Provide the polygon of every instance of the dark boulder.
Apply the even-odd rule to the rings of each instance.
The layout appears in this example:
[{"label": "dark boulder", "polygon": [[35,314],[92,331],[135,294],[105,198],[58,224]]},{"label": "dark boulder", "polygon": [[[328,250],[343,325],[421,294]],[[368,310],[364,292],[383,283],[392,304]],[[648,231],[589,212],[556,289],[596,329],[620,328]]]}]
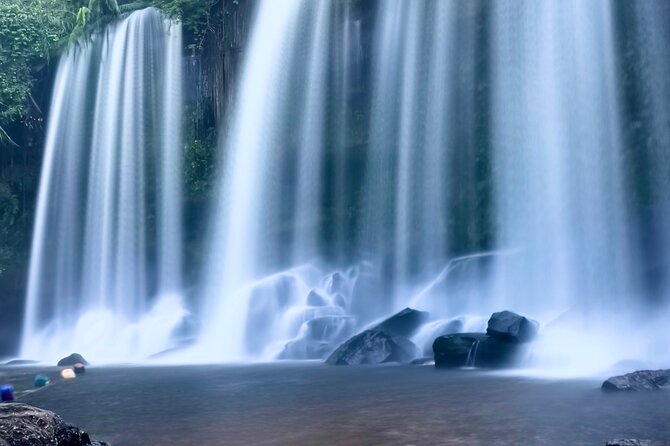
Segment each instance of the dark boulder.
[{"label": "dark boulder", "polygon": [[327,359],[326,363],[334,365],[356,365],[390,363],[388,362],[408,363],[418,356],[419,352],[418,347],[405,337],[399,336],[393,336],[382,331],[371,329],[358,334],[351,338],[335,350]]},{"label": "dark boulder", "polygon": [[471,353],[474,349],[476,343],[489,338],[485,333],[462,333],[460,334],[453,334],[441,336],[435,339],[433,343],[433,349],[435,364],[436,367],[462,367],[466,365]]},{"label": "dark boulder", "polygon": [[55,413],[24,404],[16,403],[0,405],[0,445],[17,446],[83,446],[94,445],[103,446],[107,443],[91,441],[89,435],[76,427],[65,422]]},{"label": "dark boulder", "polygon": [[426,322],[429,316],[427,312],[418,311],[410,308],[405,308],[405,309],[386,319],[372,328],[372,330],[381,331],[393,336],[400,336],[409,338],[411,336]]},{"label": "dark boulder", "polygon": [[658,370],[653,371],[647,370],[630,373],[624,375],[611,377],[602,383],[602,389],[608,391],[649,391],[666,389],[670,390],[670,369]]},{"label": "dark boulder", "polygon": [[73,366],[78,363],[80,363],[84,365],[89,365],[89,364],[83,357],[83,356],[77,353],[72,353],[72,354],[66,357],[61,359],[57,364],[59,367],[62,366]]},{"label": "dark boulder", "polygon": [[528,342],[533,340],[536,336],[540,325],[535,321],[529,319],[510,311],[494,312],[488,322],[487,333],[491,337],[514,342]]},{"label": "dark boulder", "polygon": [[438,337],[433,344],[433,349],[436,367],[461,367],[502,368],[515,366],[525,347],[515,343],[505,341],[491,337],[483,333],[465,333],[463,334],[452,334]]}]

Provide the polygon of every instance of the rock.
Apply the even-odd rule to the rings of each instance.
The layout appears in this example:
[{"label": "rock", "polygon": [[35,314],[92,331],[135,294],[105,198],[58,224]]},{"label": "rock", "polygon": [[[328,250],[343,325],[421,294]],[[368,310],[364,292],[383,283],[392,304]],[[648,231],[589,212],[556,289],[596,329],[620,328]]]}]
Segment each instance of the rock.
[{"label": "rock", "polygon": [[607,442],[605,446],[670,446],[670,441],[656,441],[650,440],[628,439],[619,439],[617,440],[612,440]]},{"label": "rock", "polygon": [[10,402],[14,400],[14,389],[12,385],[4,385],[0,386],[0,401],[5,402]]},{"label": "rock", "polygon": [[72,353],[72,354],[58,361],[57,366],[61,367],[62,366],[73,366],[78,363],[84,364],[85,365],[89,365],[89,364],[83,357],[83,356],[77,353]]},{"label": "rock", "polygon": [[670,390],[670,369],[656,371],[645,370],[612,377],[603,382],[602,389],[608,391],[642,391],[661,390],[666,389]]},{"label": "rock", "polygon": [[413,360],[409,363],[412,365],[434,365],[435,363],[433,358],[431,357],[422,357]]},{"label": "rock", "polygon": [[39,388],[40,388],[44,387],[49,384],[50,380],[46,375],[37,374],[34,380],[34,387]]},{"label": "rock", "polygon": [[535,321],[526,318],[510,311],[494,312],[488,322],[487,334],[492,337],[508,341],[517,342],[528,342],[533,340],[536,336],[540,325]]},{"label": "rock", "polygon": [[36,364],[40,361],[33,360],[17,359],[13,360],[11,360],[5,363],[4,364],[4,365],[9,366],[16,366],[29,365]]},{"label": "rock", "polygon": [[485,333],[463,333],[461,334],[453,334],[441,336],[435,339],[433,346],[434,359],[436,367],[462,367],[466,365],[469,356],[474,347],[476,342],[489,338]]},{"label": "rock", "polygon": [[421,325],[425,323],[429,316],[427,312],[418,311],[410,308],[406,308],[387,319],[372,328],[372,330],[381,331],[393,336],[400,336],[409,338],[411,336],[418,330]]},{"label": "rock", "polygon": [[308,295],[307,298],[306,304],[309,306],[324,306],[328,305],[328,303],[327,299],[314,290],[311,290]]},{"label": "rock", "polygon": [[63,421],[59,416],[52,412],[24,404],[16,403],[0,405],[0,444],[15,446],[84,446],[92,445],[103,446],[107,443],[91,441],[89,435],[78,428]]},{"label": "rock", "polygon": [[80,363],[78,363],[73,366],[73,370],[76,375],[80,375],[85,373],[86,370],[84,365]]},{"label": "rock", "polygon": [[335,350],[327,359],[326,363],[334,365],[353,365],[378,364],[391,362],[408,363],[418,356],[419,351],[418,347],[406,338],[399,336],[393,336],[379,330],[371,329],[358,334],[351,338]]},{"label": "rock", "polygon": [[438,337],[433,344],[433,349],[436,367],[462,367],[466,366],[486,368],[502,368],[514,366],[523,351],[524,347],[516,343],[505,341],[491,337],[483,333],[465,333],[463,334],[452,334]]}]

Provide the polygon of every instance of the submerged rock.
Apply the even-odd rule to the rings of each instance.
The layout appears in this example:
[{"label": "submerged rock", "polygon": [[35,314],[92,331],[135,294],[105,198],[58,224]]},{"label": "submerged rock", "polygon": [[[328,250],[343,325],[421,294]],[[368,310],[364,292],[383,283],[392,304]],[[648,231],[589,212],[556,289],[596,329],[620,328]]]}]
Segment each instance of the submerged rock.
[{"label": "submerged rock", "polygon": [[377,364],[392,362],[408,363],[418,356],[419,352],[418,347],[407,338],[400,336],[393,336],[383,331],[371,329],[358,334],[351,338],[335,350],[327,359],[326,363],[334,365],[354,365]]},{"label": "submerged rock", "polygon": [[63,421],[59,416],[52,412],[24,404],[18,403],[0,404],[0,444],[11,446],[86,446],[90,445],[105,446],[106,443],[91,441],[89,435],[78,428]]},{"label": "submerged rock", "polygon": [[386,319],[371,329],[373,330],[382,331],[393,336],[397,336],[410,337],[419,329],[421,325],[425,323],[429,316],[427,312],[418,311],[410,308],[406,308],[401,311]]},{"label": "submerged rock", "polygon": [[528,342],[533,340],[536,336],[540,325],[536,321],[528,319],[520,315],[510,311],[500,311],[492,314],[488,322],[487,333],[491,337],[514,342]]},{"label": "submerged rock", "polygon": [[618,376],[611,377],[602,383],[602,389],[608,391],[649,391],[666,389],[670,390],[670,369],[658,370],[652,371],[648,370],[638,371]]},{"label": "submerged rock", "polygon": [[61,367],[62,366],[73,366],[78,363],[85,365],[89,365],[89,363],[85,360],[83,356],[77,353],[73,353],[57,362],[57,366]]}]

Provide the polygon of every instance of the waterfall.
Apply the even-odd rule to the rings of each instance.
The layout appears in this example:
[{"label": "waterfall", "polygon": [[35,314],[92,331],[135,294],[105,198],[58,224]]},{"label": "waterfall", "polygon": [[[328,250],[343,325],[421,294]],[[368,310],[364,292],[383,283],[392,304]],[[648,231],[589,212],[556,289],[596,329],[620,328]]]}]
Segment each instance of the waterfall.
[{"label": "waterfall", "polygon": [[[317,350],[328,343],[312,344],[308,334],[315,324],[339,322],[338,329],[320,327],[319,333],[339,332],[353,320],[357,329],[408,304],[431,311],[435,321],[464,317],[484,320],[491,312],[509,308],[539,319],[546,327],[542,341],[555,361],[606,364],[623,356],[650,357],[654,347],[644,341],[660,334],[660,323],[650,323],[650,308],[667,310],[667,280],[659,279],[667,269],[668,254],[647,254],[645,245],[670,246],[664,222],[670,214],[667,193],[668,90],[667,11],[646,0],[627,5],[603,0],[507,0],[478,2],[396,0],[367,5],[299,0],[278,3],[266,0],[259,3],[232,116],[222,128],[223,159],[202,299],[205,322],[200,344],[210,357],[221,359],[267,356],[269,352]],[[641,182],[657,207],[638,216]],[[637,110],[625,96],[637,89],[643,94]],[[632,54],[639,58],[635,74],[624,62]],[[648,157],[633,152],[639,144],[651,144]],[[653,274],[661,284],[652,291],[645,274]],[[630,163],[644,159],[644,169],[631,169]],[[636,51],[628,51],[631,37],[638,43]],[[345,284],[336,291],[326,283]]]},{"label": "waterfall", "polygon": [[142,358],[170,347],[171,334],[185,314],[180,294],[182,286],[181,137],[182,90],[181,79],[181,26],[165,19],[157,10],[150,8],[136,12],[68,51],[61,59],[53,92],[33,237],[22,348],[23,357],[52,360],[77,350],[97,362]]}]

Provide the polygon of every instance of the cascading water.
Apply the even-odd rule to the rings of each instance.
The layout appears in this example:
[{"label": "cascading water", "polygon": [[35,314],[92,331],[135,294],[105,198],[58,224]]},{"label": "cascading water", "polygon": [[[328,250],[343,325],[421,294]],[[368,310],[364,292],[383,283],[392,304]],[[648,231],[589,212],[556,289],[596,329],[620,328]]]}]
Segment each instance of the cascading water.
[{"label": "cascading water", "polygon": [[61,59],[54,88],[33,238],[24,329],[21,354],[25,357],[51,361],[77,350],[96,362],[141,359],[170,347],[171,334],[185,314],[181,298],[181,122],[181,28],[151,8],[136,12],[71,50]]},{"label": "cascading water", "polygon": [[[424,350],[443,327],[481,326],[490,312],[509,308],[537,318],[544,324],[542,344],[551,366],[605,367],[624,357],[649,358],[657,354],[648,341],[661,335],[660,325],[648,315],[651,307],[661,315],[668,307],[667,286],[661,284],[651,304],[646,270],[653,262],[657,277],[667,270],[668,256],[654,254],[654,262],[644,255],[635,209],[640,180],[628,165],[632,146],[643,139],[629,128],[641,121],[651,142],[648,187],[659,208],[652,213],[654,241],[668,242],[667,230],[660,228],[669,208],[666,194],[668,121],[667,51],[662,43],[669,32],[655,3],[565,0],[475,2],[402,0],[376,3],[373,18],[363,26],[330,2],[297,0],[282,2],[260,1],[237,97],[238,103],[224,137],[224,164],[204,291],[205,322],[200,344],[210,358],[233,359],[308,350],[318,356],[331,344],[311,332],[341,334],[409,304],[430,311],[435,319],[414,337]],[[652,105],[651,118],[625,101],[631,71],[622,63],[631,35],[645,46],[634,82]],[[369,75],[356,80],[370,93],[363,107],[351,79],[364,58],[352,50],[351,36],[365,41],[365,25],[372,29]],[[324,285],[334,277],[347,289],[337,291]],[[624,27],[627,8],[634,12],[631,29]],[[361,126],[368,130],[363,142],[354,141]],[[342,331],[321,326],[338,320]],[[343,247],[354,239],[355,250]]]}]

